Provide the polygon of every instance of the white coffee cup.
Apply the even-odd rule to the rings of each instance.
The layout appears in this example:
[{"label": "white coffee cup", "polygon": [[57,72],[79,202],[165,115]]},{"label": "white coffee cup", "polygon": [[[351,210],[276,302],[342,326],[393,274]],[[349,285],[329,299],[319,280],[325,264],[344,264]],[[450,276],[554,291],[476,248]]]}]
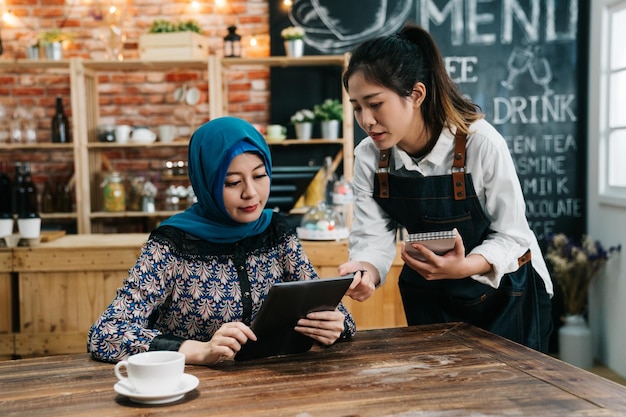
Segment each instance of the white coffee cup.
[{"label": "white coffee cup", "polygon": [[177,130],[176,126],[172,125],[160,125],[158,128],[158,137],[161,142],[171,142],[175,139],[177,134]]},{"label": "white coffee cup", "polygon": [[270,140],[276,140],[285,139],[285,136],[287,131],[286,127],[278,124],[271,124],[267,126],[267,138]]},{"label": "white coffee cup", "polygon": [[41,218],[18,218],[18,229],[19,233],[22,238],[31,239],[40,238],[41,222]]},{"label": "white coffee cup", "polygon": [[130,125],[119,125],[115,127],[115,139],[117,143],[126,143],[129,141],[132,128]]},{"label": "white coffee cup", "polygon": [[[145,394],[164,394],[175,391],[179,386],[184,373],[185,361],[185,357],[182,353],[174,351],[150,351],[130,356],[125,360],[118,362],[115,367],[115,374],[119,380],[138,393]],[[125,368],[127,376],[122,375],[122,368]]]}]

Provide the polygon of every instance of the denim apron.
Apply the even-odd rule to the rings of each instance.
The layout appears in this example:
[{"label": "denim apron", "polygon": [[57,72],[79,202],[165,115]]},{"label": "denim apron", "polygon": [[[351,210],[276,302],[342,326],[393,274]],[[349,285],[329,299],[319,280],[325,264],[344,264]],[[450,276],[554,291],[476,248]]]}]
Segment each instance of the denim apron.
[{"label": "denim apron", "polygon": [[[505,275],[497,289],[468,277],[461,279],[449,279],[429,281],[407,266],[403,266],[399,279],[399,287],[408,325],[461,321],[467,322],[537,350],[547,352],[552,325],[550,300],[542,280],[530,263],[530,251],[518,259],[519,270]],[[490,234],[490,223],[481,206],[473,185],[471,174],[465,174],[465,153],[466,135],[458,134],[455,138],[455,147],[452,175],[423,177],[418,173],[412,176],[401,176],[392,174],[389,165],[391,159],[391,150],[381,150],[374,186],[374,198],[385,212],[410,233],[450,230],[456,228],[462,237],[467,254]]]}]

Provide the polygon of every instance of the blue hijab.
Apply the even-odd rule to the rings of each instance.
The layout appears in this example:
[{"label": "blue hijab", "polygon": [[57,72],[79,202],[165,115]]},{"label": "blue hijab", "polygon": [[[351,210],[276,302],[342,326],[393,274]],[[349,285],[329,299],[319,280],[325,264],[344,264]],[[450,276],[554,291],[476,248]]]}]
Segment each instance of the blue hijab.
[{"label": "blue hijab", "polygon": [[270,224],[273,213],[271,209],[264,209],[259,219],[250,223],[241,223],[232,219],[224,207],[223,192],[226,173],[234,157],[245,152],[254,152],[260,155],[264,162],[270,181],[272,161],[269,148],[263,136],[249,122],[233,117],[221,117],[209,121],[196,130],[191,137],[188,152],[188,172],[191,183],[198,201],[185,211],[163,221],[161,225],[173,226],[207,241],[221,243],[232,243],[247,237],[262,233]]}]

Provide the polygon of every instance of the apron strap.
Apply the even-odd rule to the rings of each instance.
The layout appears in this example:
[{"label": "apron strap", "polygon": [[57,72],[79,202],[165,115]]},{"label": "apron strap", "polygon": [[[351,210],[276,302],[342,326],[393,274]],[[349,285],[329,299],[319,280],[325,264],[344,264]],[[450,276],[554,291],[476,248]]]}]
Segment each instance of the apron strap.
[{"label": "apron strap", "polygon": [[454,194],[455,200],[466,200],[465,175],[466,142],[467,136],[465,133],[461,133],[457,127],[457,131],[455,135],[455,140],[453,160],[452,171],[452,175]]},{"label": "apron strap", "polygon": [[531,252],[529,248],[525,253],[525,254],[518,258],[518,268],[529,262],[531,259]]},{"label": "apron strap", "polygon": [[377,177],[379,182],[380,194],[379,198],[389,198],[389,183],[388,179],[389,167],[389,162],[391,154],[391,149],[380,150],[379,160],[378,164]]}]

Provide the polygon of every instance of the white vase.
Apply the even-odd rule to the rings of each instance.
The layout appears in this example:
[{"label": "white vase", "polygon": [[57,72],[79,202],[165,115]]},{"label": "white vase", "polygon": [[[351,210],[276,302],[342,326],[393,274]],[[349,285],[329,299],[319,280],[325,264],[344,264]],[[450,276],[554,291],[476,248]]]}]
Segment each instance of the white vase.
[{"label": "white vase", "polygon": [[304,50],[304,41],[301,39],[296,39],[294,40],[288,40],[284,41],[284,44],[286,55],[291,58],[298,58],[303,56]]},{"label": "white vase", "polygon": [[299,139],[303,140],[307,140],[311,139],[312,135],[312,133],[313,123],[309,122],[304,122],[306,123],[297,123],[293,126],[295,126],[296,137]]},{"label": "white vase", "polygon": [[326,120],[321,122],[321,128],[322,138],[327,139],[338,139],[339,135],[340,121],[338,120]]},{"label": "white vase", "polygon": [[583,369],[590,369],[593,365],[592,341],[591,332],[585,319],[582,315],[568,315],[565,319],[565,324],[559,328],[559,358],[566,362]]}]

